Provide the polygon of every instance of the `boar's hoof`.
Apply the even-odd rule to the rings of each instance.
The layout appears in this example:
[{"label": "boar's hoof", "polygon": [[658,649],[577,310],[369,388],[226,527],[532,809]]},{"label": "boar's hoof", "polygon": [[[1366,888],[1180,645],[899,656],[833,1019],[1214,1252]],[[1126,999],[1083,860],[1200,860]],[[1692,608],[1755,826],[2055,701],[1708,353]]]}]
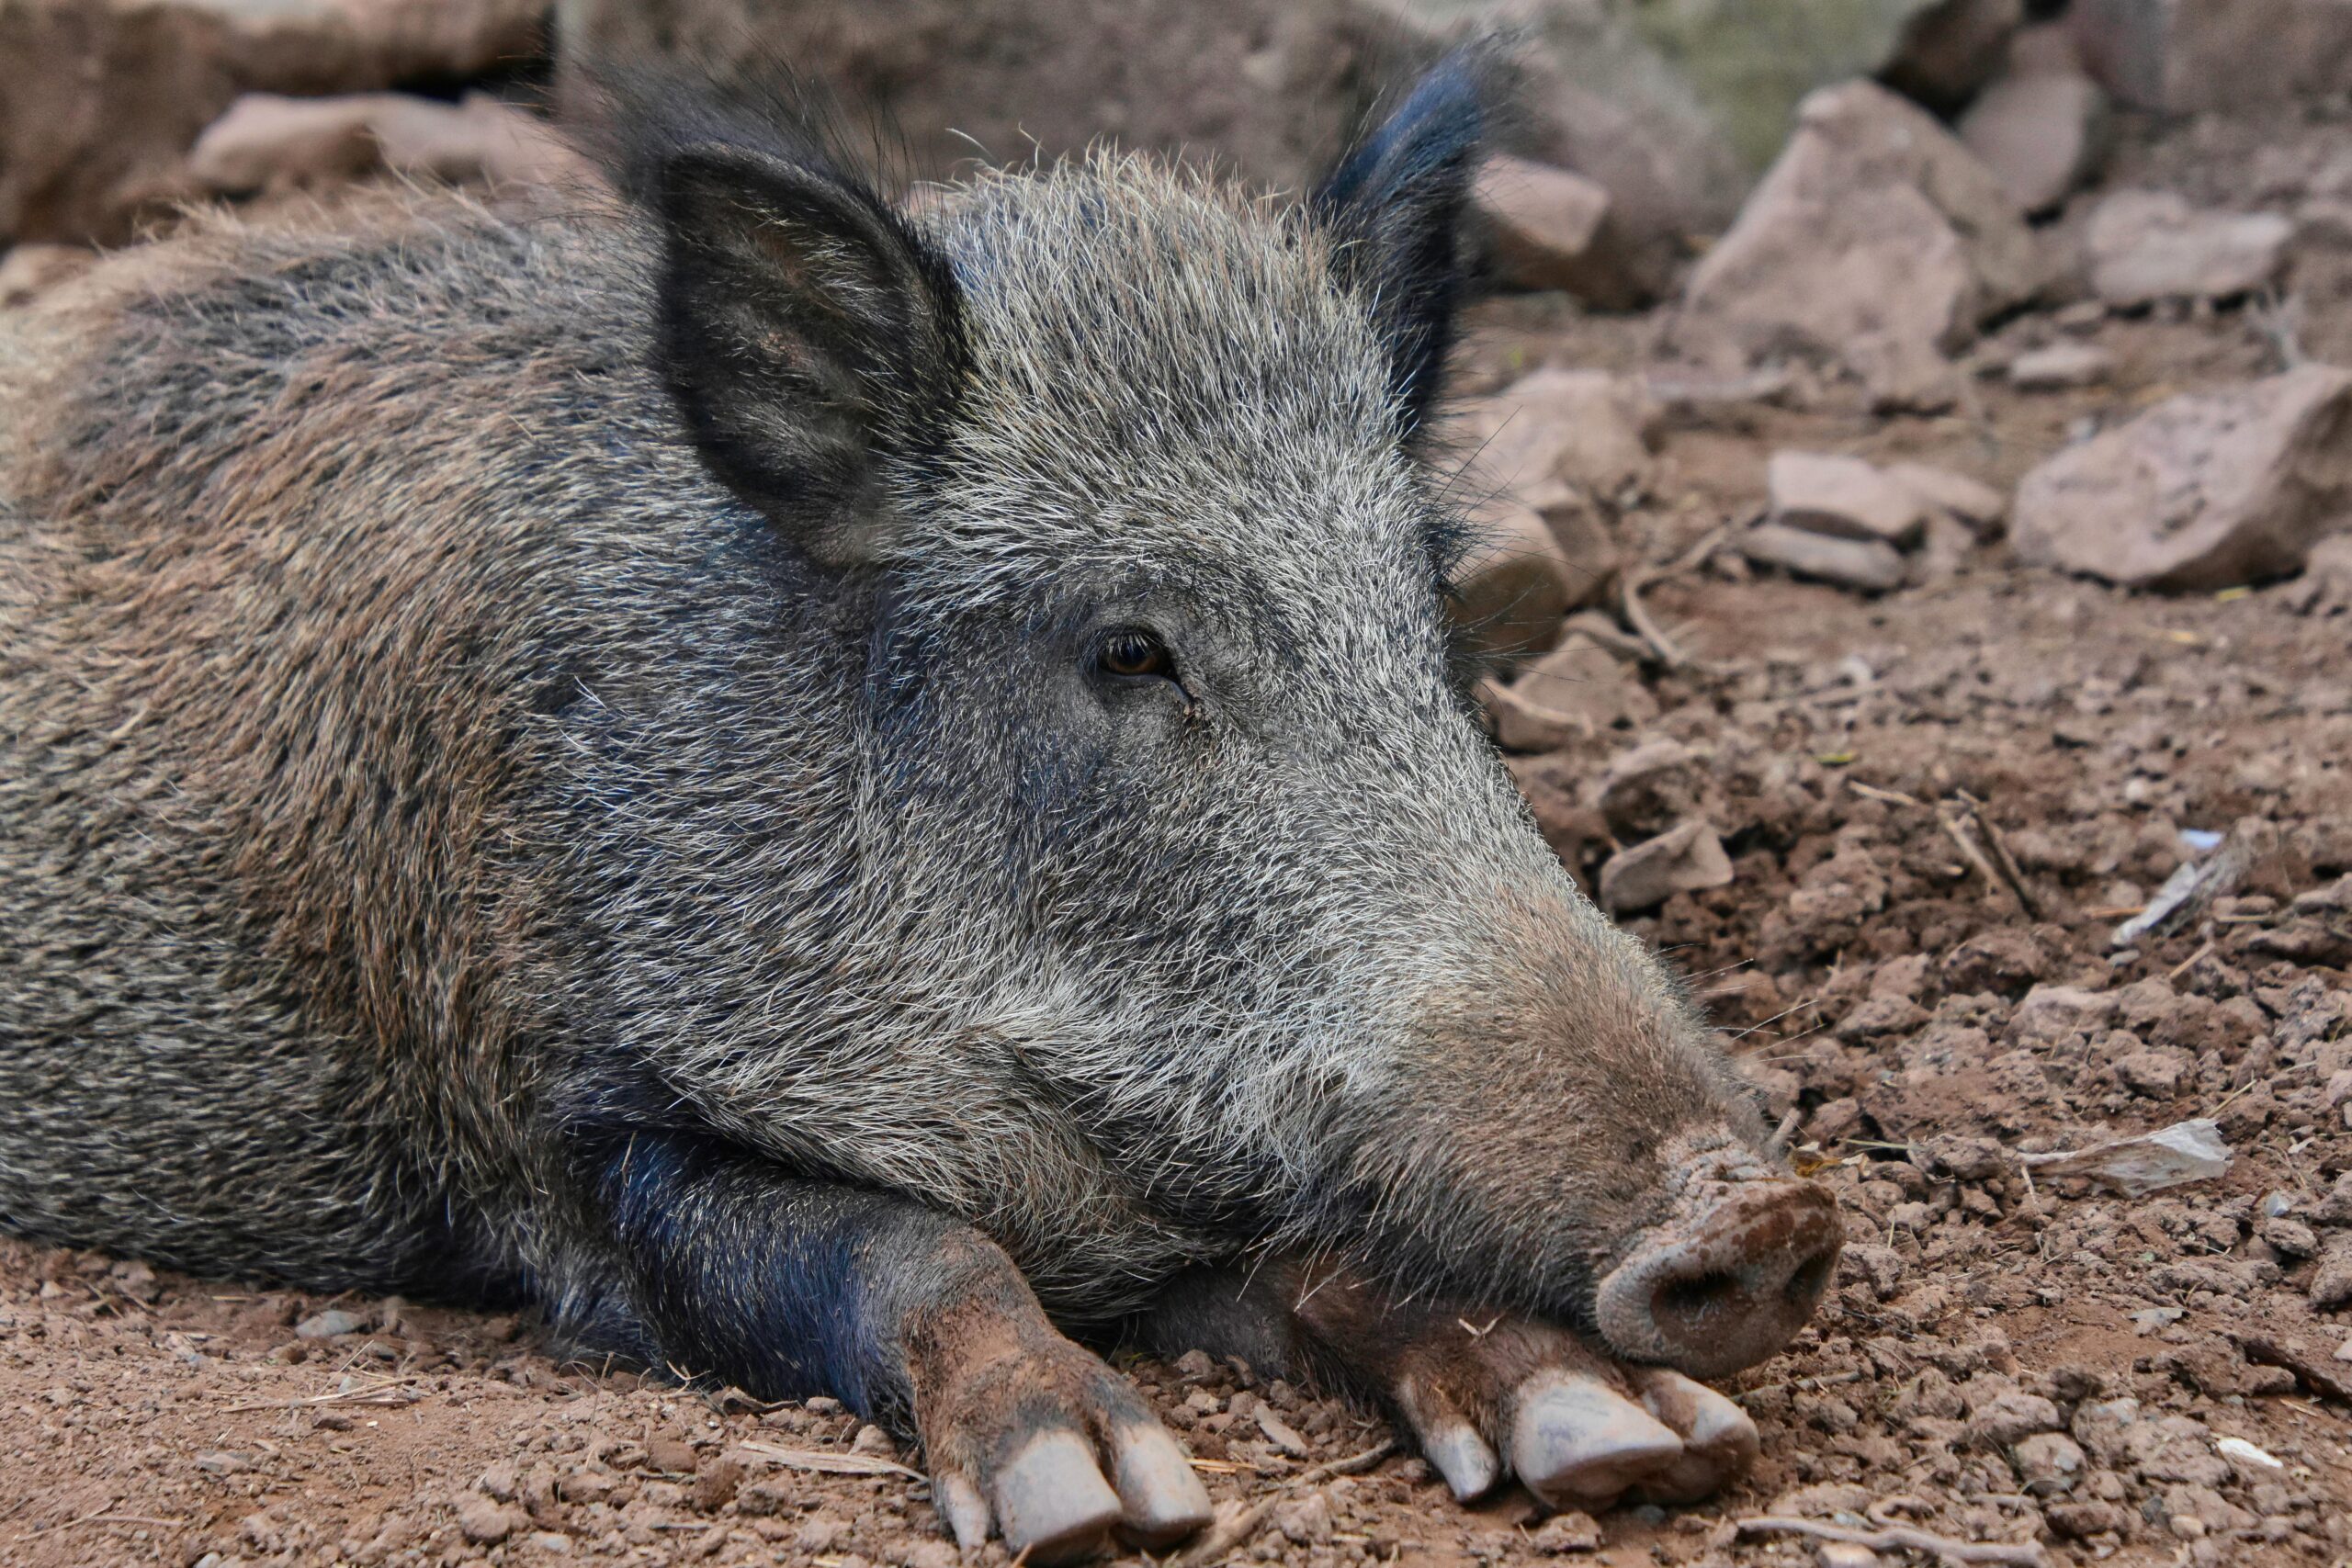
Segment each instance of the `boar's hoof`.
[{"label": "boar's hoof", "polygon": [[1037,1562],[1059,1562],[1088,1553],[1102,1542],[1122,1512],[1118,1495],[1103,1479],[1088,1447],[1074,1434],[1057,1430],[1034,1438],[1009,1461],[994,1481],[995,1509],[1010,1550]]},{"label": "boar's hoof", "polygon": [[1807,1322],[1834,1271],[1843,1235],[1834,1202],[1826,1191],[1810,1182],[1770,1179],[1737,1185],[1690,1219],[1670,1221],[1648,1235],[1600,1285],[1595,1312],[1602,1335],[1618,1353],[1635,1359],[1663,1363],[1697,1377],[1719,1377],[1755,1364],[1777,1351]]},{"label": "boar's hoof", "polygon": [[1011,1555],[1036,1565],[1067,1562],[1098,1551],[1114,1533],[1132,1544],[1161,1549],[1197,1530],[1211,1517],[1211,1503],[1182,1449],[1127,1382],[1089,1351],[1042,1331],[1031,1342],[946,1371],[934,1395],[918,1398],[918,1423],[933,1462],[934,1504],[961,1548],[978,1550],[995,1523]]},{"label": "boar's hoof", "polygon": [[1674,1431],[1595,1375],[1585,1371],[1556,1371],[1540,1374],[1520,1389],[1512,1416],[1509,1441],[1512,1468],[1528,1490],[1555,1506],[1604,1507],[1679,1457],[1683,1446]]},{"label": "boar's hoof", "polygon": [[1444,1325],[1406,1348],[1394,1392],[1397,1406],[1427,1460],[1462,1501],[1481,1495],[1510,1473],[1551,1506],[1600,1510],[1624,1497],[1666,1504],[1695,1501],[1740,1478],[1756,1459],[1759,1442],[1753,1422],[1727,1398],[1666,1368],[1624,1366],[1595,1355],[1573,1336],[1552,1325],[1503,1318],[1484,1329],[1457,1335]]}]

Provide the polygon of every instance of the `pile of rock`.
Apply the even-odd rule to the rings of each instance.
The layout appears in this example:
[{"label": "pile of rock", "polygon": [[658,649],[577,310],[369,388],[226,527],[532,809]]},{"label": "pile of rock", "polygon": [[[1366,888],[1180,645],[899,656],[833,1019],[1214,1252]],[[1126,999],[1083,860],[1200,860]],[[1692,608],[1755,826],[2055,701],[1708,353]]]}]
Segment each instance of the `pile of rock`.
[{"label": "pile of rock", "polygon": [[1866,592],[1886,592],[1910,581],[1946,575],[1974,541],[1997,530],[2007,505],[2000,493],[1963,475],[1912,462],[1883,468],[1855,457],[1782,450],[1772,457],[1768,467],[1769,513],[1738,537],[1738,547],[1751,562]]}]

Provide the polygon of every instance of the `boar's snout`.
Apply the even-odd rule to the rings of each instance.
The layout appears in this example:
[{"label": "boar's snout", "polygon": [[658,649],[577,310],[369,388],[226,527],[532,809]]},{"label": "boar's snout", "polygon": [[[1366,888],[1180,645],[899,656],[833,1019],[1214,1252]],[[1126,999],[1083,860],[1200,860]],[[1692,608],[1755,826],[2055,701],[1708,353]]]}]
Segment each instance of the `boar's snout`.
[{"label": "boar's snout", "polygon": [[1841,1225],[1831,1195],[1815,1183],[1786,1178],[1753,1178],[1713,1191],[1642,1237],[1632,1253],[1601,1281],[1596,1302],[1598,1326],[1618,1352],[1636,1359],[1664,1363],[1694,1377],[1718,1377],[1755,1364],[1777,1351],[1807,1322],[1834,1272],[1841,1244]]}]

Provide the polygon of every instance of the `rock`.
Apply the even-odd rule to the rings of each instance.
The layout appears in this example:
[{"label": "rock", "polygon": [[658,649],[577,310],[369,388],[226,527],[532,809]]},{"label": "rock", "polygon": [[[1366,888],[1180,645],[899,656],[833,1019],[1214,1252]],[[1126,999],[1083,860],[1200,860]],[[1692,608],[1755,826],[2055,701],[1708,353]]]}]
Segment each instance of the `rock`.
[{"label": "rock", "polygon": [[2007,372],[2011,384],[2021,390],[2059,390],[2092,386],[2104,382],[2114,373],[2114,355],[2093,344],[2066,341],[2020,353],[2010,362]]},{"label": "rock", "polygon": [[1949,114],[1964,105],[2001,71],[2011,39],[2024,20],[2024,0],[1942,0],[1916,13],[1905,25],[1893,58],[1878,74],[1883,83],[1938,112]]},{"label": "rock", "polygon": [[1570,636],[1507,686],[1489,681],[1484,692],[1503,748],[1516,751],[1548,751],[1577,739],[1589,739],[1621,724],[1644,722],[1657,716],[1657,703],[1617,657],[1588,638]]},{"label": "rock", "polygon": [[1813,1553],[1817,1568],[1882,1568],[1884,1559],[1870,1547],[1856,1542],[1837,1540],[1818,1540],[1813,1543]]},{"label": "rock", "polygon": [[1520,288],[1562,290],[1601,309],[1625,309],[1644,303],[1655,290],[1636,275],[1611,218],[1611,202],[1608,190],[1595,181],[1555,166],[1503,153],[1486,160],[1473,191],[1473,205],[1482,228],[1491,269],[1503,283]]},{"label": "rock", "polygon": [[1550,1516],[1532,1534],[1532,1543],[1537,1551],[1554,1555],[1598,1551],[1601,1540],[1599,1526],[1591,1516],[1576,1510],[1569,1510]]},{"label": "rock", "polygon": [[468,1541],[484,1546],[496,1544],[529,1524],[528,1517],[522,1510],[477,1493],[466,1495],[457,1502],[455,1508],[458,1529]]},{"label": "rock", "polygon": [[1612,913],[1632,913],[1652,908],[1676,893],[1727,886],[1735,877],[1730,860],[1712,825],[1694,819],[1653,839],[1621,851],[1605,863],[1600,874],[1600,902]]},{"label": "rock", "polygon": [[2275,280],[2284,264],[2295,226],[2278,213],[2234,213],[2195,209],[2176,193],[2127,188],[2104,197],[2093,210],[2083,233],[2086,265],[2093,292],[2109,306],[2140,306],[2168,299],[2223,299],[2249,293]]},{"label": "rock", "polygon": [[1838,538],[1879,541],[1903,548],[1918,542],[1925,525],[1920,496],[1860,457],[1784,450],[1773,454],[1767,466],[1771,523]]},{"label": "rock", "polygon": [[1697,754],[1678,740],[1661,739],[1644,744],[1611,760],[1601,777],[1596,801],[1611,831],[1623,840],[1650,838],[1692,814],[1702,796],[1696,773]]},{"label": "rock", "polygon": [[1295,1545],[1303,1547],[1329,1543],[1334,1529],[1332,1511],[1328,1498],[1322,1491],[1317,1489],[1302,1498],[1290,1498],[1275,1505],[1269,1521],[1274,1529]]},{"label": "rock", "polygon": [[0,6],[0,58],[10,64],[10,86],[0,106],[0,239],[118,243],[130,237],[136,220],[189,194],[179,164],[200,132],[245,92],[310,96],[380,89],[419,78],[460,79],[542,53],[546,0],[379,0],[367,4],[263,4],[251,0],[154,0],[138,5],[51,0],[48,3]]},{"label": "rock", "polygon": [[2064,18],[2087,66],[2118,97],[2137,107],[2182,113],[2210,110],[2245,111],[2301,97],[2339,97],[2352,89],[2352,9],[2338,0],[2073,0]]},{"label": "rock", "polygon": [[2148,1098],[2169,1099],[2177,1094],[2182,1078],[2194,1067],[2193,1060],[2184,1052],[2172,1048],[2130,1053],[2115,1060],[2110,1066],[2118,1080],[2131,1092]]},{"label": "rock", "polygon": [[2089,181],[2105,157],[2109,137],[2109,99],[2104,90],[2086,74],[2068,72],[2006,75],[1989,85],[1960,118],[1955,128],[1962,141],[1984,162],[2020,211],[2037,215],[2056,209],[2073,191]]},{"label": "rock", "polygon": [[1479,540],[1456,573],[1452,615],[1474,651],[1509,661],[1543,652],[1559,641],[1561,622],[1573,604],[1584,601],[1579,577],[1544,519],[1528,507],[1505,500],[1483,507],[1475,520]]},{"label": "rock", "polygon": [[2015,1444],[2011,1457],[2027,1494],[2038,1497],[2060,1496],[2074,1490],[2087,1464],[2081,1447],[2071,1438],[2054,1430],[2034,1433]]},{"label": "rock", "polygon": [[1966,476],[1929,465],[1909,461],[1892,464],[1884,471],[1889,479],[1911,492],[1928,507],[1946,513],[1967,525],[1971,533],[1982,538],[1996,532],[2007,510],[2007,498],[1999,491]]},{"label": "rock", "polygon": [[654,1434],[645,1443],[649,1466],[657,1471],[673,1474],[691,1473],[697,1468],[697,1451],[689,1440],[669,1434]]},{"label": "rock", "polygon": [[2103,1501],[2081,1501],[2052,1505],[2043,1511],[2053,1533],[2063,1539],[2079,1540],[2100,1535],[2125,1533],[2132,1526],[2135,1517],[2118,1506]]},{"label": "rock", "polygon": [[2352,1305],[2352,1237],[2335,1236],[2328,1241],[2309,1283],[2307,1292],[2310,1302],[2315,1310],[2331,1311]]},{"label": "rock", "polygon": [[367,1319],[358,1314],[340,1309],[330,1309],[308,1316],[296,1325],[295,1332],[299,1339],[331,1338],[363,1331],[367,1325]]},{"label": "rock", "polygon": [[204,131],[188,155],[188,174],[204,191],[229,195],[322,186],[385,168],[409,175],[447,181],[532,186],[593,183],[597,177],[587,161],[567,148],[549,126],[482,94],[469,94],[458,107],[397,93],[298,99],[267,94],[248,94]]},{"label": "rock", "polygon": [[1838,538],[1768,522],[1757,525],[1737,538],[1742,554],[1757,564],[1776,567],[1798,575],[1866,592],[1883,592],[1902,585],[1905,574],[1902,557],[1893,547],[1878,541]]},{"label": "rock", "polygon": [[1735,223],[1694,269],[1667,341],[1673,351],[1699,361],[1751,365],[1791,354],[1852,372],[1883,406],[1944,407],[1957,396],[1957,374],[1944,356],[1971,342],[1981,321],[2034,294],[2044,276],[2038,245],[1992,174],[1928,115],[1881,87],[1859,81],[1816,93],[1804,101],[1794,134]]},{"label": "rock", "polygon": [[2352,497],[2352,375],[2329,367],[2307,367],[2237,389],[2175,397],[2126,423],[2064,451],[2026,475],[2015,501],[2012,534],[2019,558],[2132,586],[2190,591],[2213,590],[2294,572],[2321,535],[2339,524]]},{"label": "rock", "polygon": [[1971,1439],[1985,1447],[2011,1448],[2032,1435],[2055,1433],[2065,1425],[2055,1404],[2046,1397],[2009,1388],[1973,1406],[1966,1427]]},{"label": "rock", "polygon": [[0,309],[17,308],[30,302],[47,290],[79,274],[96,259],[96,254],[84,247],[36,243],[15,245],[0,261]]},{"label": "rock", "polygon": [[1473,490],[1501,488],[1537,511],[1548,512],[1578,499],[1611,503],[1646,484],[1653,465],[1649,446],[1657,423],[1657,409],[1642,388],[1631,380],[1591,370],[1545,369],[1535,371],[1492,397],[1466,400],[1455,410],[1442,434],[1447,445],[1468,457]]}]

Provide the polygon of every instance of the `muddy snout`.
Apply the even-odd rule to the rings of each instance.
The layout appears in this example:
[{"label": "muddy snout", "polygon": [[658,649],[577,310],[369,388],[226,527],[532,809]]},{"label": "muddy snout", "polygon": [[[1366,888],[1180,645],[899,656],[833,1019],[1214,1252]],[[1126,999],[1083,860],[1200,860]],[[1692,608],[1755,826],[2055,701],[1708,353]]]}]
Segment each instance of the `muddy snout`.
[{"label": "muddy snout", "polygon": [[1809,1319],[1836,1269],[1843,1231],[1831,1196],[1816,1184],[1785,1177],[1746,1180],[1645,1234],[1634,1251],[1600,1282],[1596,1302],[1598,1326],[1614,1349],[1631,1359],[1665,1364],[1694,1377],[1717,1377],[1751,1366],[1779,1350]]}]

